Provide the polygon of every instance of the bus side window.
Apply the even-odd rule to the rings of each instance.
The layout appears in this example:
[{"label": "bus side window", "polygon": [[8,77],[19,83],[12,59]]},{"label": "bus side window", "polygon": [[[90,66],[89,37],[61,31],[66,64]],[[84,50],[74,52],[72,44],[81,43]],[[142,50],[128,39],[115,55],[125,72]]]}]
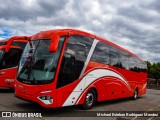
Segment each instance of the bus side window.
[{"label": "bus side window", "polygon": [[91,60],[102,63],[108,65],[109,63],[109,56],[108,49],[108,45],[102,42],[98,42],[98,43],[95,49],[91,58]]},{"label": "bus side window", "polygon": [[86,60],[92,44],[93,42],[94,41],[90,38],[78,35],[73,35],[75,36],[71,36],[70,39],[69,39],[65,49],[64,54],[62,61],[58,78],[57,84],[57,88],[59,88],[71,83],[78,79],[84,66],[84,64]]},{"label": "bus side window", "polygon": [[137,66],[137,61],[134,57],[130,56],[129,59],[129,70],[136,72],[138,71],[138,66],[137,68],[138,64]]},{"label": "bus side window", "polygon": [[141,66],[140,70],[141,72],[145,72],[146,74],[147,70],[147,66],[145,62],[141,62]]},{"label": "bus side window", "polygon": [[119,67],[119,50],[118,49],[114,47],[109,45],[109,64],[110,66]]},{"label": "bus side window", "polygon": [[120,68],[124,69],[129,70],[128,61],[129,61],[128,58],[129,60],[129,55],[121,51],[119,53],[119,68]]},{"label": "bus side window", "polygon": [[110,61],[110,65],[113,66],[118,67],[119,65],[118,61],[119,63],[118,58],[118,54],[112,51],[110,51],[109,55]]}]

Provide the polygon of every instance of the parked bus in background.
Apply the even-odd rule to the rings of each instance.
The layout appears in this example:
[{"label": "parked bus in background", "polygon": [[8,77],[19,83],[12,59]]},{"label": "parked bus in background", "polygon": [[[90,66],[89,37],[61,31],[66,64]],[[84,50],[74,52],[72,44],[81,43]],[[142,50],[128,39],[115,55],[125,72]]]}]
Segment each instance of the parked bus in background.
[{"label": "parked bus in background", "polygon": [[0,41],[0,87],[3,88],[14,88],[14,81],[16,76],[18,63],[19,63],[20,57],[24,48],[26,44],[30,38],[31,37],[20,36],[17,36],[13,37],[9,38],[11,39],[5,40]]},{"label": "parked bus in background", "polygon": [[51,108],[60,107],[83,104],[82,105],[84,109],[89,109],[93,107],[97,101],[101,101],[129,97],[134,97],[135,100],[137,97],[146,93],[147,73],[147,67],[145,62],[138,57],[132,53],[113,43],[99,37],[82,31],[70,29],[64,29],[60,30],[56,30],[44,31],[37,34],[32,37],[32,38],[27,44],[23,52],[23,54],[20,60],[17,76],[15,84],[15,97],[25,100],[39,103],[42,107]]}]

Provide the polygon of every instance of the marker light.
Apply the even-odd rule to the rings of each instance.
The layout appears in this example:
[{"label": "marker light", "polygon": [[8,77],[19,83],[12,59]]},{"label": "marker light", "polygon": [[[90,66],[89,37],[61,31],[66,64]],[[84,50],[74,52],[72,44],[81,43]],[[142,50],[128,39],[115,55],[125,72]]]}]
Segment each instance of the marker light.
[{"label": "marker light", "polygon": [[43,102],[43,103],[48,105],[53,103],[53,98],[50,96],[39,96],[38,99]]}]

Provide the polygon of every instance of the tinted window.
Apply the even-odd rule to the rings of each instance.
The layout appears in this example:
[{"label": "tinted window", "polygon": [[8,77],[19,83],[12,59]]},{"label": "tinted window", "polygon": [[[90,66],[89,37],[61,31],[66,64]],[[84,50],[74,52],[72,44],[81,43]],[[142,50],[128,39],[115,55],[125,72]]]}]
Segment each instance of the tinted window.
[{"label": "tinted window", "polygon": [[18,49],[10,49],[9,52],[5,53],[4,57],[3,57],[0,65],[0,69],[4,69],[17,66],[19,62],[22,52],[22,50]]},{"label": "tinted window", "polygon": [[107,64],[113,66],[117,66],[118,68],[118,49],[115,48],[104,43],[100,42],[98,43],[97,44],[97,45],[92,56],[91,60],[102,63]]},{"label": "tinted window", "polygon": [[23,49],[25,48],[23,47],[25,47],[27,42],[21,42],[13,41],[11,45],[14,46],[18,46]]},{"label": "tinted window", "polygon": [[0,62],[1,64],[1,60],[2,60],[5,53],[5,50],[3,49],[1,50],[0,51]]},{"label": "tinted window", "polygon": [[6,42],[0,42],[0,46],[5,45],[8,43]]},{"label": "tinted window", "polygon": [[95,49],[93,54],[91,60],[102,63],[112,65],[110,66],[115,66],[123,69],[130,70],[136,72],[145,72],[147,71],[147,67],[145,63],[140,61],[140,60],[134,57],[129,55],[129,54],[122,51],[121,50],[106,44],[101,42],[98,42]]},{"label": "tinted window", "polygon": [[119,53],[119,67],[125,69],[129,69],[128,66],[128,57],[129,55],[121,51]]},{"label": "tinted window", "polygon": [[112,47],[110,47],[109,54],[110,65],[113,66],[119,67],[118,66],[119,63],[118,58],[118,50],[116,48]]},{"label": "tinted window", "polygon": [[138,70],[137,58],[136,60],[134,57],[130,56],[129,59],[129,70],[137,72]]},{"label": "tinted window", "polygon": [[102,63],[107,64],[109,64],[109,53],[107,44],[100,42],[98,43],[97,44],[97,45],[92,56],[91,60]]},{"label": "tinted window", "polygon": [[147,66],[145,62],[140,62],[139,65],[139,71],[142,72],[147,72]]},{"label": "tinted window", "polygon": [[60,70],[58,79],[57,86],[58,88],[66,85],[73,82],[74,81],[79,78],[80,75],[84,66],[84,64],[87,58],[89,52],[92,45],[93,41],[92,39],[87,37],[76,35],[72,36],[71,36],[66,46],[64,54],[62,61]]}]

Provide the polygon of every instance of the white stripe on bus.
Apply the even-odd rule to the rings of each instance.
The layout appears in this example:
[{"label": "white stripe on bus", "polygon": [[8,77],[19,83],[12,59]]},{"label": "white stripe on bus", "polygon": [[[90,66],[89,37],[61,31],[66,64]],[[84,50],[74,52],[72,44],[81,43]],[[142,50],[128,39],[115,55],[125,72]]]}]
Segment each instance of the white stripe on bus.
[{"label": "white stripe on bus", "polygon": [[84,73],[85,70],[91,58],[93,53],[96,46],[99,41],[95,39],[93,42],[93,43],[89,52],[85,63],[79,78],[81,78]]},{"label": "white stripe on bus", "polygon": [[130,86],[126,80],[124,79],[126,78],[121,77],[123,76],[114,71],[109,69],[96,69],[92,71],[87,74],[79,83],[72,92],[62,106],[68,106],[76,104],[76,102],[81,95],[87,87],[98,79],[102,77],[106,77],[104,76],[108,77],[106,76],[113,77],[111,76],[118,78],[117,80],[119,80],[125,84],[130,91],[132,91],[131,87]]}]

